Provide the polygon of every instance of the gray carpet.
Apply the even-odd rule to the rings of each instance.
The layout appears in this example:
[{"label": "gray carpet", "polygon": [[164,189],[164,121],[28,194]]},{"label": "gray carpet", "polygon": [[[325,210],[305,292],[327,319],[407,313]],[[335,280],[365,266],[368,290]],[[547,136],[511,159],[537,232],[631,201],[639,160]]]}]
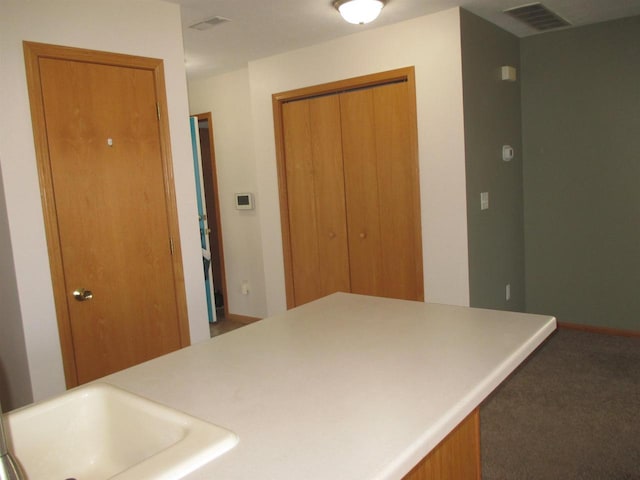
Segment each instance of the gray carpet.
[{"label": "gray carpet", "polygon": [[640,480],[640,338],[620,337],[563,329],[558,331],[481,406],[481,447],[483,480]]}]

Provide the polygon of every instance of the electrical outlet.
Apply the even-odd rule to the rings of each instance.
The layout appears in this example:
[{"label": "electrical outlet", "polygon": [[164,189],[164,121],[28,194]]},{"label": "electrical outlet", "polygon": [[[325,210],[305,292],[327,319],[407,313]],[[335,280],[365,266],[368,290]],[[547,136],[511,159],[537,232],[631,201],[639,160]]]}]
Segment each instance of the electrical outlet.
[{"label": "electrical outlet", "polygon": [[509,301],[511,297],[511,289],[510,284],[506,284],[505,289],[505,297],[506,301]]}]

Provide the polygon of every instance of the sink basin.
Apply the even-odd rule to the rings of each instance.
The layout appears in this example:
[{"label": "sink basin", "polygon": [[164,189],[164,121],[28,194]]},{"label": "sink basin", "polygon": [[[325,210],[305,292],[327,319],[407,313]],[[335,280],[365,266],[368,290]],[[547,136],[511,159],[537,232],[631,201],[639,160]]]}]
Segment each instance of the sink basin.
[{"label": "sink basin", "polygon": [[181,478],[234,447],[239,439],[233,432],[104,383],[94,383],[70,391],[56,398],[22,408],[6,414],[5,421],[10,449],[22,467],[29,480],[63,479],[93,480],[104,479],[122,480],[167,479]]}]

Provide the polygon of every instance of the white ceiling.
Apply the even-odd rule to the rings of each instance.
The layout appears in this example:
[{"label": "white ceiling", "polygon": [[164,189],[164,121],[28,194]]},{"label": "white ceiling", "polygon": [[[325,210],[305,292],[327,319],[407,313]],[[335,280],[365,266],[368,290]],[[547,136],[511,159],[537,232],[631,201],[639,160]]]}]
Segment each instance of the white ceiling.
[{"label": "white ceiling", "polygon": [[[361,31],[460,6],[520,37],[540,33],[501,12],[506,9],[534,2],[536,0],[388,0],[379,18],[369,25],[352,25],[344,22],[332,5],[332,0],[167,0],[181,6],[186,65],[189,79],[217,74],[243,67],[249,61],[304,47]],[[640,0],[541,0],[543,4],[575,26],[585,25],[628,16],[640,15]],[[204,31],[195,30],[187,27],[215,16],[221,16],[231,20]]]}]

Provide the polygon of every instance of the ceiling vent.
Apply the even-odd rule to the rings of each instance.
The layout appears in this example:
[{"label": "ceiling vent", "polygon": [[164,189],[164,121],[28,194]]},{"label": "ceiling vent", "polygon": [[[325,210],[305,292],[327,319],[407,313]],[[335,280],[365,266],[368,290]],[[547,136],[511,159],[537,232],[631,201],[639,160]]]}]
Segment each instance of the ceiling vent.
[{"label": "ceiling vent", "polygon": [[197,23],[188,27],[196,30],[206,30],[212,28],[217,25],[230,21],[230,19],[223,17],[219,16],[215,16],[211,18]]},{"label": "ceiling vent", "polygon": [[540,3],[533,3],[504,10],[503,12],[521,21],[535,29],[541,31],[563,27],[570,26],[570,23]]}]

